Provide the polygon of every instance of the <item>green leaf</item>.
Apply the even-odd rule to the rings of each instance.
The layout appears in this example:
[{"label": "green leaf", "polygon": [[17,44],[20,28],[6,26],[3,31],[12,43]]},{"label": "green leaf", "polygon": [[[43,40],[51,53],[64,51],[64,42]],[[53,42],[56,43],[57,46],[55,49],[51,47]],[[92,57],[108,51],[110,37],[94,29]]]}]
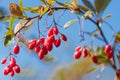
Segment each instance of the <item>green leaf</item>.
[{"label": "green leaf", "polygon": [[31,8],[32,7],[27,7],[25,8],[24,9],[24,10],[31,11],[31,13],[38,13],[39,11],[39,7],[35,7]]},{"label": "green leaf", "polygon": [[3,40],[5,46],[9,46],[11,43],[12,39],[14,35],[12,31],[13,30],[8,29],[8,31],[7,31]]},{"label": "green leaf", "polygon": [[83,6],[78,4],[78,6],[81,10],[85,11],[85,12],[89,10],[87,7]]},{"label": "green leaf", "polygon": [[13,17],[15,18],[13,19],[26,19],[28,17],[24,16],[15,16],[3,15],[5,16],[0,16],[0,21],[5,22],[9,22],[12,16]]},{"label": "green leaf", "polygon": [[9,26],[10,30],[12,30],[13,24],[15,20],[14,17],[11,17],[10,19]]},{"label": "green leaf", "polygon": [[82,1],[88,8],[94,12],[95,12],[95,9],[93,5],[87,0],[82,0]]},{"label": "green leaf", "polygon": [[120,43],[120,32],[118,32],[115,36],[116,41],[119,41]]},{"label": "green leaf", "polygon": [[96,12],[97,10],[98,15],[103,12],[110,2],[112,0],[94,0],[95,2]]},{"label": "green leaf", "polygon": [[72,25],[73,24],[79,20],[77,19],[73,19],[75,20],[71,20],[66,23],[65,23],[64,27],[65,29]]},{"label": "green leaf", "polygon": [[88,17],[92,16],[92,11],[87,11],[83,16],[84,18],[88,18]]},{"label": "green leaf", "polygon": [[98,60],[98,63],[104,63],[108,62],[107,56],[106,58],[104,55],[98,55],[96,56]]}]

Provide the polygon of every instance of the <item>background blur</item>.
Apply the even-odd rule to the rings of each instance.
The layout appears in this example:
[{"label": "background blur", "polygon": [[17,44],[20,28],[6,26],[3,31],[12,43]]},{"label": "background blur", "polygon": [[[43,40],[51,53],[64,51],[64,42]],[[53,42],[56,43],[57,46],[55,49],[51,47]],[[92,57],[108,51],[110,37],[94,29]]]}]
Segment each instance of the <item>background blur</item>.
[{"label": "background blur", "polygon": [[[59,48],[55,48],[49,53],[48,57],[45,58],[45,60],[39,60],[37,55],[33,51],[29,51],[23,44],[20,44],[21,46],[20,54],[17,57],[17,64],[20,65],[21,69],[21,73],[20,74],[16,74],[13,78],[9,76],[4,76],[2,70],[3,72],[3,68],[7,65],[1,65],[0,63],[0,80],[98,80],[96,77],[100,77],[99,80],[112,80],[114,79],[114,71],[111,67],[107,66],[103,67],[99,66],[97,71],[93,72],[88,74],[89,69],[94,66],[93,65],[89,58],[87,59],[74,60],[73,57],[75,47],[82,44],[79,43],[80,38],[79,37],[79,26],[81,26],[77,23],[65,30],[64,31],[63,27],[59,27],[60,31],[68,36],[68,41],[66,42],[62,42],[61,46]],[[113,16],[106,20],[108,22],[113,26],[115,32],[116,32],[120,31],[120,1],[118,0],[112,0],[110,4],[105,11],[103,15],[103,16],[108,14],[109,12]],[[63,12],[61,11],[57,11],[59,12],[55,12],[55,19],[58,20],[60,25],[64,25],[67,21],[78,18],[77,17],[77,16],[71,13],[66,11],[60,19],[59,21],[58,16]],[[24,37],[27,39],[37,38],[38,35],[37,30],[37,20],[26,33]],[[9,6],[10,2],[20,3],[19,2],[19,0],[1,0],[0,3],[0,9],[3,9],[5,12],[5,14],[10,14],[9,11]],[[43,4],[39,1],[41,0],[23,0],[23,3],[24,7],[33,7],[38,6]],[[1,42],[0,43],[0,60],[8,55],[8,47],[4,47],[3,43]],[[2,41],[2,39],[6,30],[6,26],[7,27],[10,25],[6,22],[0,22],[0,40]],[[85,22],[85,29],[86,31],[91,30],[91,31],[97,27],[89,21],[87,19]],[[109,35],[112,35],[110,31],[110,30],[106,24],[103,24],[105,34],[108,34],[107,38],[110,43],[110,41],[111,37]],[[46,25],[45,22],[45,17],[43,17],[43,18],[40,22],[41,31],[44,33],[44,29]],[[105,45],[104,43],[95,39],[94,38],[93,43],[96,46]],[[86,34],[86,45],[90,45],[92,39],[88,36]],[[52,17],[48,17],[48,24],[51,24],[52,20]],[[31,16],[38,15],[36,14],[31,14],[28,12],[26,12],[26,15]],[[69,0],[58,0],[62,2],[64,2]],[[81,0],[78,1],[82,4]],[[96,65],[94,65],[95,69],[96,67]],[[90,1],[94,2],[92,0]],[[13,47],[12,45],[11,48]]]}]

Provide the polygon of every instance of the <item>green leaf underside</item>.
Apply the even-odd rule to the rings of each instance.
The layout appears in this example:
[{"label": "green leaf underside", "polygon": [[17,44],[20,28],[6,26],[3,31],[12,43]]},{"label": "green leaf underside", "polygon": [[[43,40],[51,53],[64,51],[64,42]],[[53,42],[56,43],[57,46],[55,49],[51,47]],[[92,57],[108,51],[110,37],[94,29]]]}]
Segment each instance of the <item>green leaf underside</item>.
[{"label": "green leaf underside", "polygon": [[73,19],[75,20],[71,20],[66,23],[65,23],[64,27],[65,29],[72,25],[73,24],[79,20],[77,19]]},{"label": "green leaf underside", "polygon": [[96,12],[97,10],[98,15],[103,12],[110,2],[112,0],[94,0],[95,2]]}]

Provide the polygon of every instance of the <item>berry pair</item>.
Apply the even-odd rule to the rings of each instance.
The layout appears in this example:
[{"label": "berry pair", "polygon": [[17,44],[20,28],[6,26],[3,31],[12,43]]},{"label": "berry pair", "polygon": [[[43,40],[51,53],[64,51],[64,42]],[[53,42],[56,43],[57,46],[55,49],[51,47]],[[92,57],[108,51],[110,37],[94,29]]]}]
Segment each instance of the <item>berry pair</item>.
[{"label": "berry pair", "polygon": [[113,56],[113,52],[110,44],[107,44],[105,47],[104,52],[105,52],[108,59],[112,58]]},{"label": "berry pair", "polygon": [[82,54],[84,58],[85,58],[90,55],[90,54],[86,48],[81,48],[79,45],[77,48],[76,46],[75,52],[73,57],[76,59],[79,59],[81,56]]}]

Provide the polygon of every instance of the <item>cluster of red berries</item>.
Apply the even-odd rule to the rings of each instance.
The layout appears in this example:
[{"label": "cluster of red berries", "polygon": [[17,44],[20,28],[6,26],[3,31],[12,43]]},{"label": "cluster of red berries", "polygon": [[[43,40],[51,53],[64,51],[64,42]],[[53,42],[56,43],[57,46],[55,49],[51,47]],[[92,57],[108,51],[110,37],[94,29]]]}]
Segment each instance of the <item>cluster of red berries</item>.
[{"label": "cluster of red berries", "polygon": [[[6,64],[8,57],[10,57],[10,61],[8,66],[5,67],[3,71],[4,75],[8,75],[8,74],[13,77],[15,73],[16,71],[16,73],[20,73],[20,68],[16,63],[16,61],[14,57],[12,57],[11,52],[7,57],[2,59],[1,62],[1,64]],[[19,53],[20,49],[18,45],[15,45],[13,49],[13,53],[16,55]]]},{"label": "cluster of red berries", "polygon": [[[15,73],[16,71],[16,73],[20,73],[20,68],[16,63],[16,62],[15,58],[11,57],[10,60],[9,65],[5,67],[3,71],[4,75],[8,75],[8,74],[13,77]],[[7,60],[7,58],[3,58],[5,59],[1,60],[1,64],[5,64]]]},{"label": "cluster of red berries", "polygon": [[108,59],[112,58],[113,56],[113,52],[110,44],[107,44],[104,50],[104,52],[105,52]]},{"label": "cluster of red berries", "polygon": [[53,48],[53,44],[55,47],[59,47],[61,43],[61,40],[66,41],[67,41],[67,37],[63,34],[61,32],[59,36],[58,34],[59,32],[57,27],[55,26],[53,27],[48,30],[47,37],[45,38],[43,37],[36,40],[34,39],[35,40],[30,40],[28,43],[28,47],[30,50],[34,50],[37,54],[38,52],[38,55],[39,59],[43,59],[46,54],[47,56],[48,52],[50,52]]},{"label": "cluster of red berries", "polygon": [[[75,59],[79,59],[81,56],[82,54],[83,58],[85,58],[88,56],[91,56],[90,52],[85,48],[82,48],[79,46],[75,48],[75,52],[73,56]],[[95,64],[96,62],[97,64],[98,60],[96,56],[92,56],[92,59]]]},{"label": "cluster of red berries", "polygon": [[79,59],[81,56],[81,55],[85,58],[90,55],[90,54],[86,48],[82,48],[79,46],[75,48],[75,52],[73,56],[75,59]]}]

